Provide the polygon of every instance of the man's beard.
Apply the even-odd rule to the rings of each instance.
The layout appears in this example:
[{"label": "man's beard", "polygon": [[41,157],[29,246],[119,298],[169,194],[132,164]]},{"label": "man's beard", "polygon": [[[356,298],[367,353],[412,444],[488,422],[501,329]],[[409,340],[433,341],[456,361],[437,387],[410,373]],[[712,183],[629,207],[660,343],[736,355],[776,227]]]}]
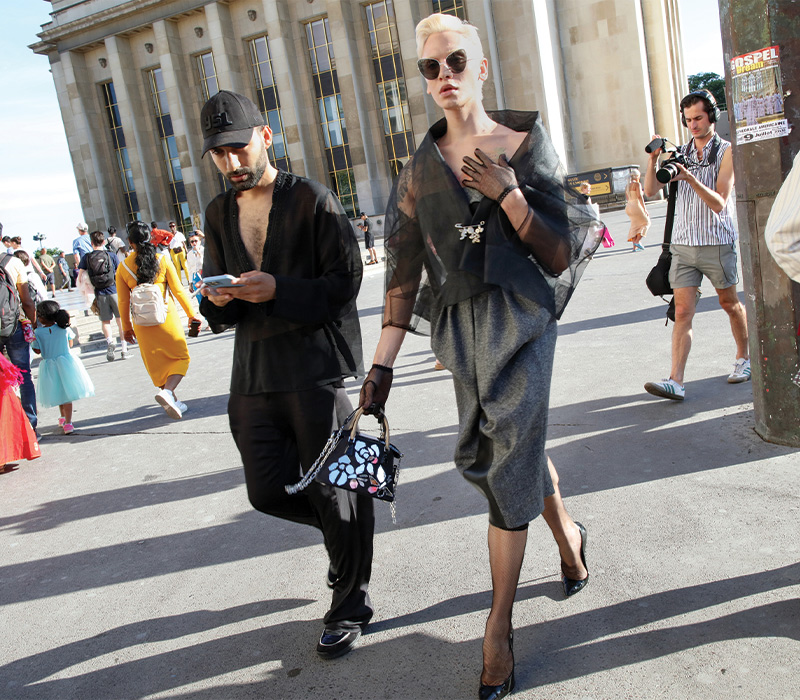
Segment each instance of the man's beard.
[{"label": "man's beard", "polygon": [[[266,148],[263,147],[254,168],[242,167],[228,173],[226,173],[226,177],[235,191],[245,191],[254,188],[260,181],[267,167],[268,161]],[[236,182],[231,181],[231,177],[246,175],[247,177],[243,180]]]}]

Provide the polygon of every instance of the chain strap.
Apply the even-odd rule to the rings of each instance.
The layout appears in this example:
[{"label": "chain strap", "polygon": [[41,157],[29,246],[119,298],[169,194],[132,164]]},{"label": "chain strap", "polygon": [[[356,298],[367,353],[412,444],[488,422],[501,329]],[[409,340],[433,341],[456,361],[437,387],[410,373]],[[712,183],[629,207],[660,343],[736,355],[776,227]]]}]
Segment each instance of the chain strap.
[{"label": "chain strap", "polygon": [[356,411],[353,411],[343,423],[337,432],[332,433],[322,451],[310,470],[308,471],[298,483],[285,486],[286,492],[290,495],[294,495],[308,486],[322,469],[326,460],[337,446],[342,436],[346,430]]},{"label": "chain strap", "polygon": [[[345,432],[352,429],[349,425],[358,411],[356,408],[347,418],[339,429],[330,436],[319,456],[311,468],[298,483],[284,486],[287,494],[294,495],[308,486],[322,469],[326,461],[338,444]],[[400,470],[399,466],[403,455],[397,457],[394,487],[396,493]],[[389,503],[393,525],[396,524],[396,510],[395,499]],[[381,429],[381,440],[385,440],[386,427],[384,421],[379,421]],[[387,446],[387,454],[391,448]]]}]

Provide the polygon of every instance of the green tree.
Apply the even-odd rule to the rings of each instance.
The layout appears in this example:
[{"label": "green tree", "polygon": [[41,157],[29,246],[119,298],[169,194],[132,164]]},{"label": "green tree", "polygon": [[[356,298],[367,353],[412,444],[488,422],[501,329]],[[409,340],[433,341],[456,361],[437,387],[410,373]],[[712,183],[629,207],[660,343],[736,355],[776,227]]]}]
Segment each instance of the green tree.
[{"label": "green tree", "polygon": [[688,82],[690,91],[695,91],[705,89],[713,94],[721,111],[727,109],[725,91],[725,82],[724,78],[715,73],[708,72],[691,75],[688,78]]},{"label": "green tree", "polygon": [[[48,248],[43,252],[47,252],[51,257],[56,258],[63,250],[57,247],[52,248]],[[35,256],[38,260],[43,251],[39,248],[35,253]]]}]

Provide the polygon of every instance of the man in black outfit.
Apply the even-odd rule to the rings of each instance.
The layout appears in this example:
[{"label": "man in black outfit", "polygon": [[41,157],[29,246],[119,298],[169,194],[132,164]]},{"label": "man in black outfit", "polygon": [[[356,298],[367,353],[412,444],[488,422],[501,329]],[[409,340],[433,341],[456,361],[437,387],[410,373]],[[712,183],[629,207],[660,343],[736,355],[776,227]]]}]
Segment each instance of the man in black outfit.
[{"label": "man in black outfit", "polygon": [[369,265],[378,263],[377,254],[374,245],[374,235],[371,230],[371,223],[365,212],[360,213],[361,222],[357,225],[364,233],[365,247],[370,257],[369,261],[366,263]]},{"label": "man in black outfit", "polygon": [[367,589],[371,573],[374,520],[372,499],[314,482],[296,495],[288,496],[284,486],[297,482],[316,460],[330,435],[352,410],[343,387],[343,377],[362,374],[361,339],[355,302],[363,274],[358,244],[347,217],[335,194],[318,183],[275,169],[266,156],[273,136],[256,105],[245,96],[221,90],[202,109],[203,153],[210,152],[216,166],[233,187],[213,200],[206,209],[204,277],[232,274],[235,286],[220,288],[202,287],[201,311],[215,333],[236,325],[234,356],[228,412],[232,434],[243,459],[248,495],[253,507],[267,514],[320,528],[330,560],[327,583],[334,592],[316,651],[324,658],[336,658],[352,649],[373,613]]}]

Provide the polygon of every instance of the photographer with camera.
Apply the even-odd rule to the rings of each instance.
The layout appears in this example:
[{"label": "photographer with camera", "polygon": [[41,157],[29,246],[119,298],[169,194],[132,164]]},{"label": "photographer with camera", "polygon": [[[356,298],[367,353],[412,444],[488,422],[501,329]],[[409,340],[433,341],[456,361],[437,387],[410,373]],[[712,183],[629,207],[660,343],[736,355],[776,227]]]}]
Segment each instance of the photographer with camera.
[{"label": "photographer with camera", "polygon": [[737,234],[734,224],[734,207],[730,197],[734,182],[731,143],[717,136],[715,126],[720,114],[713,96],[707,89],[688,93],[680,102],[681,119],[692,135],[691,141],[671,153],[671,157],[659,168],[658,158],[666,149],[666,141],[656,134],[648,149],[649,162],[645,175],[644,192],[647,197],[653,197],[665,183],[674,181],[678,183],[674,222],[670,247],[672,258],[668,279],[674,291],[675,321],[672,337],[672,356],[670,376],[662,381],[645,383],[645,390],[653,395],[674,400],[685,399],[684,373],[692,341],[692,325],[697,295],[703,276],[707,277],[716,289],[721,307],[728,314],[736,346],[736,358],[728,383],[739,383],[750,379],[750,366],[745,309],[738,299],[736,286],[738,282],[736,242]]}]

